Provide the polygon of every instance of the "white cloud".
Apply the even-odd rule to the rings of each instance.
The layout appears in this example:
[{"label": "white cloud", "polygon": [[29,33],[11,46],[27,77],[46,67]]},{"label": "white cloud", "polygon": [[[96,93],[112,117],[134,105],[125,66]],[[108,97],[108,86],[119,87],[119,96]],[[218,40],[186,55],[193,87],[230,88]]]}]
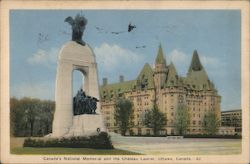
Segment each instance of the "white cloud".
[{"label": "white cloud", "polygon": [[[169,56],[172,62],[173,61],[175,63],[185,63],[189,61],[191,62],[191,58],[189,59],[188,55],[183,52],[180,51],[176,49],[174,49],[174,50],[170,52]],[[217,58],[211,57],[210,57],[206,55],[199,54],[200,59],[202,64],[205,65],[211,65],[216,66],[214,65],[222,64],[222,62],[220,62]]]},{"label": "white cloud", "polygon": [[47,50],[49,51],[40,49],[26,60],[30,64],[34,65],[38,64],[46,66],[48,66],[53,63],[56,63],[57,59],[57,58],[59,51],[57,48],[50,48],[52,49]]},{"label": "white cloud", "polygon": [[122,67],[130,67],[144,59],[143,55],[133,52],[132,51],[119,46],[119,45],[114,44],[112,45],[107,43],[103,43],[99,46],[101,47],[96,47],[94,48],[94,52],[95,52],[98,64],[100,64],[107,72],[111,71],[115,71],[117,68]]},{"label": "white cloud", "polygon": [[188,58],[188,55],[181,51],[177,49],[173,49],[175,50],[172,50],[169,54],[167,59],[170,59],[171,62],[173,62],[176,68],[178,74],[182,76],[186,76],[185,75],[187,72],[189,64],[189,59],[190,61],[192,60]]},{"label": "white cloud", "polygon": [[205,56],[201,56],[200,59],[202,64],[206,65],[210,65],[215,66],[221,64],[223,64],[216,58]]},{"label": "white cloud", "polygon": [[180,51],[176,49],[172,50],[169,54],[169,57],[172,62],[175,63],[186,63],[188,58],[188,57],[185,53]]},{"label": "white cloud", "polygon": [[[208,74],[210,78],[210,80],[218,80],[220,78],[224,77],[227,72],[223,67],[225,67],[225,63],[224,62],[219,60],[218,58],[209,56],[207,55],[199,55],[200,57],[201,62]],[[218,71],[219,70],[221,71]]]},{"label": "white cloud", "polygon": [[41,82],[39,83],[24,83],[13,86],[11,86],[11,96],[14,96],[18,98],[27,97],[37,98],[42,99],[54,99],[54,90],[51,82]]},{"label": "white cloud", "polygon": [[[177,71],[181,75],[185,76],[185,75],[188,70],[188,68],[190,64],[192,59],[192,55],[188,55],[185,53],[177,49],[174,49],[169,53],[168,58],[171,61],[175,64]],[[199,57],[202,64],[205,68],[206,70],[210,72],[214,70],[216,71],[220,68],[219,67],[223,66],[223,62],[222,62],[217,58],[201,54],[199,54]]]}]

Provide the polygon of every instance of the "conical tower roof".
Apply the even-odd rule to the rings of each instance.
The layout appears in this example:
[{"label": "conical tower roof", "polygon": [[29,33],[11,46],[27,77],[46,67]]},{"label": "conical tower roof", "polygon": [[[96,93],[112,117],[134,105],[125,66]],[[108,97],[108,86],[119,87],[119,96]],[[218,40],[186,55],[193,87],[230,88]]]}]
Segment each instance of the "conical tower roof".
[{"label": "conical tower roof", "polygon": [[147,82],[148,89],[149,88],[155,87],[154,86],[153,75],[153,71],[151,67],[147,62],[142,69],[140,73],[137,78],[137,82],[142,82],[142,80],[146,80]]},{"label": "conical tower roof", "polygon": [[176,76],[177,74],[176,68],[175,67],[172,61],[171,61],[170,65],[168,66],[169,72],[169,76],[171,73],[171,76]]},{"label": "conical tower roof", "polygon": [[197,51],[195,50],[193,54],[193,55],[190,67],[186,78],[185,81],[186,84],[193,89],[203,90],[203,89],[207,90],[208,89],[213,89],[215,88],[210,85],[210,81],[206,72],[200,61]]},{"label": "conical tower roof", "polygon": [[199,56],[197,51],[196,49],[193,53],[193,55],[191,63],[189,68],[189,72],[192,71],[198,71],[202,70],[203,67],[200,61]]},{"label": "conical tower roof", "polygon": [[166,62],[164,56],[164,55],[161,44],[160,43],[157,55],[155,62],[155,64],[166,64]]},{"label": "conical tower roof", "polygon": [[148,63],[145,63],[138,77],[138,78],[142,76],[142,75],[153,76],[153,71],[151,67]]},{"label": "conical tower roof", "polygon": [[177,85],[178,81],[178,75],[175,67],[172,61],[169,66],[168,64],[168,75],[167,80],[165,85],[168,86],[172,86]]}]

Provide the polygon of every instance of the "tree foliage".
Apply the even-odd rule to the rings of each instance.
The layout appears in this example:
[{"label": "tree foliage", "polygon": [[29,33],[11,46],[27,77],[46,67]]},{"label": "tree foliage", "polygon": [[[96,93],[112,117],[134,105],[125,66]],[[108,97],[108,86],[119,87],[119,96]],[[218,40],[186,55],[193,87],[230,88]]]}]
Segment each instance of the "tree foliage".
[{"label": "tree foliage", "polygon": [[10,100],[10,123],[11,135],[16,136],[42,136],[47,134],[51,132],[52,126],[53,115],[55,106],[55,102],[48,100],[42,100],[29,98],[24,98],[20,99],[12,98]]},{"label": "tree foliage", "polygon": [[153,129],[154,136],[155,135],[157,135],[160,130],[166,125],[166,119],[165,115],[161,112],[159,110],[157,106],[155,105],[154,105],[152,110],[146,113],[145,116],[144,124],[148,127]]},{"label": "tree foliage", "polygon": [[129,127],[130,118],[132,113],[132,104],[130,100],[126,99],[118,99],[115,105],[115,120],[118,126],[120,131],[121,131],[121,135],[125,135],[127,130]]},{"label": "tree foliage", "polygon": [[188,110],[186,106],[182,104],[180,104],[177,109],[176,114],[175,121],[174,125],[176,130],[178,134],[179,135],[183,135],[185,134],[187,129],[189,125],[188,123],[190,118]]},{"label": "tree foliage", "polygon": [[209,112],[208,114],[204,116],[202,124],[203,127],[205,132],[210,135],[215,135],[218,131],[220,125],[220,121],[217,117],[217,115],[213,112]]}]

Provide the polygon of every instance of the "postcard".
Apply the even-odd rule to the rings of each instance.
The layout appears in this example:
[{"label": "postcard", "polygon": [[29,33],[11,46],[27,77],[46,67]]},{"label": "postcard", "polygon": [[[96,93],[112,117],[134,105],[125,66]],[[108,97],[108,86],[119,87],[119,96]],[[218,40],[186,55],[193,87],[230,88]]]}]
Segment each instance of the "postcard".
[{"label": "postcard", "polygon": [[1,163],[249,163],[249,31],[249,2],[245,1],[106,1],[70,1],[1,1],[1,7],[1,117]]}]

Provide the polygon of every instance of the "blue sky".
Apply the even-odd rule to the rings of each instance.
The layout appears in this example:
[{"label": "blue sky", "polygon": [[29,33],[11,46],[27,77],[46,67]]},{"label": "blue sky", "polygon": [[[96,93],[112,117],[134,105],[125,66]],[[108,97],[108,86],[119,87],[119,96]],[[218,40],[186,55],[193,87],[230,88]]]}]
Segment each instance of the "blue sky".
[{"label": "blue sky", "polygon": [[[10,95],[20,98],[26,96],[44,99],[49,99],[54,100],[54,96],[57,61],[57,56],[60,49],[67,41],[71,40],[71,27],[63,20],[69,16],[74,17],[77,13],[81,13],[89,20],[85,30],[83,40],[89,44],[93,49],[97,58],[99,79],[100,85],[102,82],[102,78],[107,77],[109,83],[118,82],[119,75],[124,75],[125,80],[130,80],[135,79],[146,62],[153,66],[159,45],[161,42],[168,64],[172,61],[176,67],[178,74],[185,77],[190,64],[193,51],[197,49],[202,63],[209,77],[214,83],[219,93],[222,97],[222,110],[228,110],[242,107],[240,106],[241,97],[241,79],[240,75],[241,67],[241,23],[240,10],[81,10],[10,10]],[[74,83],[74,93],[80,86],[82,77],[79,72],[74,71],[73,77]],[[116,32],[126,31],[129,22],[137,26],[131,33],[124,32],[117,35],[111,33]],[[146,45],[146,48],[135,48]],[[98,31],[96,27],[102,28]]]}]

